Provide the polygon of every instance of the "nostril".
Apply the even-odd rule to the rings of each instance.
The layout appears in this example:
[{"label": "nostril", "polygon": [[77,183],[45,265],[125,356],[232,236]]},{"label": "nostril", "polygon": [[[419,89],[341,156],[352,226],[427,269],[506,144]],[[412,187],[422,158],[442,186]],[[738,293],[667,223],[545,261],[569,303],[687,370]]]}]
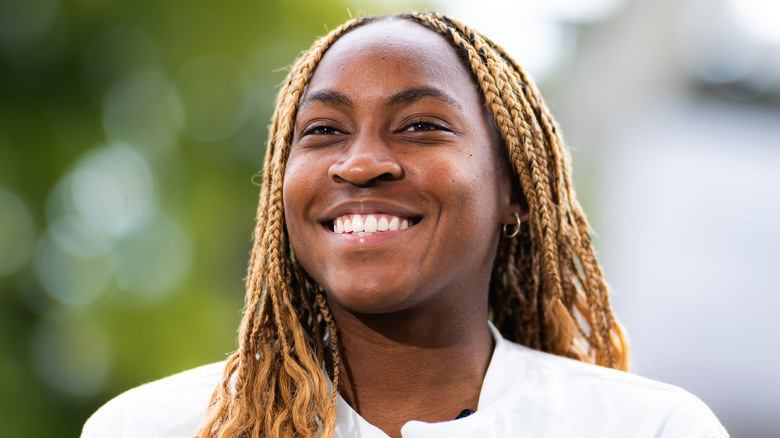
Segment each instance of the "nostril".
[{"label": "nostril", "polygon": [[329,175],[333,181],[350,183],[359,186],[368,186],[381,181],[388,181],[399,178],[403,175],[403,167],[393,146],[387,143],[380,136],[367,133],[357,137],[347,146],[339,151],[339,154],[328,170]]},{"label": "nostril", "polygon": [[331,179],[336,182],[345,182],[359,186],[369,186],[384,181],[392,181],[400,178],[403,174],[400,165],[391,165],[398,169],[388,169],[388,165],[376,166],[360,166],[348,167],[344,166],[336,167],[332,167],[328,173]]},{"label": "nostril", "polygon": [[376,180],[389,181],[399,179],[403,172],[399,172],[397,175],[389,172],[387,172],[375,178]]},{"label": "nostril", "polygon": [[329,175],[332,180],[336,182],[345,182],[360,186],[369,186],[382,181],[390,181],[398,179],[403,175],[403,170],[399,162],[393,159],[378,160],[373,157],[369,159],[364,159],[359,162],[353,159],[346,162],[333,164],[329,170]]}]

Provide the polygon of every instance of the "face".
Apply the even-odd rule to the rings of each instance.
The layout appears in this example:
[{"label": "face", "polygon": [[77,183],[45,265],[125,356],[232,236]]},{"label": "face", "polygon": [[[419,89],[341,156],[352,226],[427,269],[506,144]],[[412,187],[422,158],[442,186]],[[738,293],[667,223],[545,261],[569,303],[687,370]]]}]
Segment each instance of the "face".
[{"label": "face", "polygon": [[458,302],[485,302],[501,223],[515,223],[508,169],[500,157],[499,140],[494,127],[487,121],[477,86],[449,43],[441,36],[417,24],[400,20],[386,20],[359,27],[340,38],[324,55],[307,88],[295,120],[294,137],[286,169],[283,193],[287,230],[296,256],[312,278],[325,289],[333,312],[388,313]]}]

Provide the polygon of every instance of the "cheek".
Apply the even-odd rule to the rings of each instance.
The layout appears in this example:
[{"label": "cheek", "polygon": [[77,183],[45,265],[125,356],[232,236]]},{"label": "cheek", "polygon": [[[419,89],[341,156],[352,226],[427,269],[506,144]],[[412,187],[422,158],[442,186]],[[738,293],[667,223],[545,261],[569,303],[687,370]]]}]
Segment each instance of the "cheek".
[{"label": "cheek", "polygon": [[501,195],[501,184],[503,180],[503,173],[498,169],[492,156],[485,153],[474,153],[474,151],[465,151],[453,157],[453,159],[440,174],[448,175],[441,182],[447,184],[452,194],[452,201],[477,211],[471,211],[463,217],[470,217],[474,215],[480,216],[481,220],[495,215]]},{"label": "cheek", "polygon": [[311,198],[311,189],[309,180],[303,176],[307,173],[301,171],[300,166],[288,165],[282,190],[285,225],[290,244],[297,258],[301,264],[309,272],[311,268],[309,265],[308,255],[313,249],[306,244],[309,240],[306,235],[308,230],[305,222],[307,207]]},{"label": "cheek", "polygon": [[317,186],[316,178],[306,161],[295,159],[291,156],[286,167],[282,189],[282,196],[288,230],[289,235],[293,235],[297,230],[295,228],[300,225],[308,205],[310,204],[312,196]]}]

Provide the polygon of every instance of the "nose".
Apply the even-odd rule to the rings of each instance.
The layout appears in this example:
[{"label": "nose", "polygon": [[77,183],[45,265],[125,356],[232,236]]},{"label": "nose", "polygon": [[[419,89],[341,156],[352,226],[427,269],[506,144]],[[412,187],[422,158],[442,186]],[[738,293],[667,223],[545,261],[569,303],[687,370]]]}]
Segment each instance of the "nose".
[{"label": "nose", "polygon": [[369,186],[381,181],[390,181],[398,179],[403,175],[403,168],[395,156],[390,146],[378,136],[365,135],[358,138],[344,149],[343,154],[329,167],[329,177],[336,182],[346,182],[358,186]]}]

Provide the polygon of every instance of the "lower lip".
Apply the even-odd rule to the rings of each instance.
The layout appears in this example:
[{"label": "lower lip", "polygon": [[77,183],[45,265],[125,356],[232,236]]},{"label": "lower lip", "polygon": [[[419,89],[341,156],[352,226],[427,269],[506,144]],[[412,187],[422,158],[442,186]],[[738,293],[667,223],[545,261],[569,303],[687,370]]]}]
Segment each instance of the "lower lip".
[{"label": "lower lip", "polygon": [[336,233],[332,231],[328,231],[331,236],[340,244],[351,245],[359,245],[363,246],[368,245],[378,245],[402,236],[408,231],[414,228],[416,224],[404,229],[389,231],[379,232],[368,235],[361,236],[350,233]]}]

